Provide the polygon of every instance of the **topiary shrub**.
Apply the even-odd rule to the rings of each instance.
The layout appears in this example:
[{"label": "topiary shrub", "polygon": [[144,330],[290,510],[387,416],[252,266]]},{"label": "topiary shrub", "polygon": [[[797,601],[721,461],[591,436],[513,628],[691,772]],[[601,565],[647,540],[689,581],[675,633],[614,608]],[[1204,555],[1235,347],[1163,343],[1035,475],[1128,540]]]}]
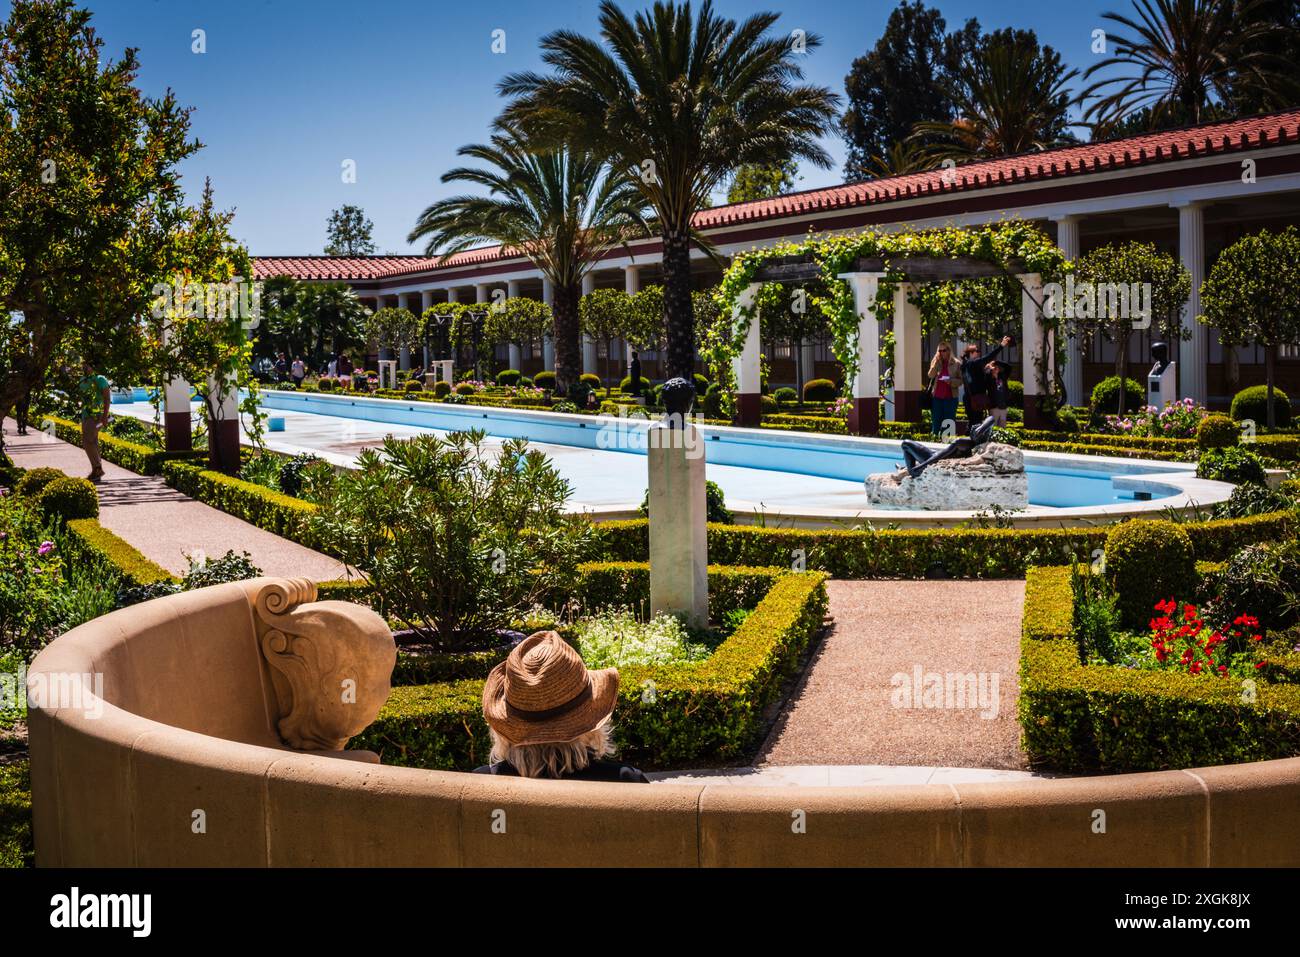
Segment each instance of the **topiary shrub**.
[{"label": "topiary shrub", "polygon": [[27,471],[17,483],[14,490],[17,495],[25,497],[34,498],[40,494],[46,486],[52,482],[65,477],[65,473],[58,469],[49,467],[39,467]]},{"label": "topiary shrub", "polygon": [[1062,432],[1077,433],[1081,433],[1081,425],[1074,409],[1066,407],[1057,411],[1056,415],[1057,425]]},{"label": "topiary shrub", "polygon": [[833,402],[837,397],[838,391],[834,383],[827,379],[814,379],[806,382],[803,388],[804,401],[813,402]]},{"label": "topiary shrub", "polygon": [[497,385],[505,387],[513,387],[517,385],[521,376],[520,370],[506,369],[496,374]]},{"label": "topiary shrub", "polygon": [[722,399],[722,388],[718,383],[709,385],[705,393],[702,404],[702,411],[705,418],[714,419],[723,418]]},{"label": "topiary shrub", "polygon": [[[1094,416],[1112,415],[1117,413],[1119,399],[1120,381],[1118,376],[1108,376],[1094,387],[1091,397],[1091,411]],[[1146,405],[1146,391],[1136,380],[1126,378],[1124,382],[1125,397],[1124,402],[1124,412],[1134,412]]]},{"label": "topiary shrub", "polygon": [[441,399],[445,398],[451,393],[452,387],[450,383],[444,380],[436,382],[433,389],[435,396]]},{"label": "topiary shrub", "polygon": [[[1235,395],[1231,405],[1231,418],[1239,422],[1250,420],[1261,426],[1266,424],[1268,419],[1267,386],[1246,387]],[[1289,398],[1283,391],[1274,387],[1274,407],[1277,427],[1285,427],[1290,424],[1292,416]]]},{"label": "topiary shrub", "polygon": [[765,395],[761,395],[761,412],[764,414],[772,414],[779,411],[779,404],[773,396]]},{"label": "topiary shrub", "polygon": [[68,521],[80,519],[97,518],[99,514],[99,502],[97,492],[93,483],[87,479],[63,476],[55,479],[44,486],[36,498],[37,505],[47,521],[58,519]]},{"label": "topiary shrub", "polygon": [[1197,446],[1202,450],[1226,448],[1236,446],[1239,440],[1240,434],[1239,428],[1232,418],[1221,414],[1213,414],[1205,417],[1197,427]]},{"label": "topiary shrub", "polygon": [[534,386],[534,380],[527,376],[521,376],[518,382],[518,386],[522,388],[529,388]]},{"label": "topiary shrub", "polygon": [[463,382],[456,385],[454,390],[457,395],[466,396],[470,396],[475,394],[475,388],[471,383]]},{"label": "topiary shrub", "polygon": [[1251,482],[1259,484],[1266,484],[1266,476],[1264,467],[1258,456],[1243,446],[1234,446],[1227,448],[1208,449],[1201,453],[1196,473],[1199,478],[1236,484]]},{"label": "topiary shrub", "polygon": [[1117,607],[1126,626],[1136,630],[1145,630],[1154,614],[1155,603],[1166,599],[1191,600],[1197,581],[1193,544],[1186,531],[1174,522],[1138,520],[1117,525],[1108,533],[1104,550],[1106,575],[1117,596]]},{"label": "topiary shrub", "polygon": [[589,388],[594,389],[600,388],[602,384],[600,377],[592,373],[583,373],[579,378],[580,382],[587,385]]},{"label": "topiary shrub", "polygon": [[330,392],[334,391],[336,383],[332,378],[323,378],[318,381],[317,386],[318,391],[325,392]]},{"label": "topiary shrub", "polygon": [[423,391],[423,385],[419,380],[411,379],[406,382],[404,386],[404,391],[408,393],[417,393]]},{"label": "topiary shrub", "polygon": [[541,389],[554,391],[556,384],[556,376],[554,372],[548,370],[539,372],[533,377],[533,382],[534,386]]},{"label": "topiary shrub", "polygon": [[783,387],[777,389],[773,394],[773,399],[779,403],[795,402],[798,398],[798,393],[796,389],[789,387]]},{"label": "topiary shrub", "polygon": [[1009,380],[1007,384],[1009,396],[1009,408],[1024,409],[1024,383],[1016,380]]},{"label": "topiary shrub", "polygon": [[[629,395],[632,384],[632,380],[630,376],[622,378],[619,387],[621,392]],[[648,392],[651,387],[651,381],[643,376],[640,379],[640,386],[643,393]]]}]

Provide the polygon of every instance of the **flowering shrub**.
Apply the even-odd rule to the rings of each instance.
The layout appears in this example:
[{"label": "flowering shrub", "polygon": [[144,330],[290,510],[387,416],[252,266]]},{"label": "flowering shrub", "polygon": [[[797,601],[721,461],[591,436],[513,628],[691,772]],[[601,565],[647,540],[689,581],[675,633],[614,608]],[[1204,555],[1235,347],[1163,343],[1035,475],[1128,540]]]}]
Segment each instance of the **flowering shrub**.
[{"label": "flowering shrub", "polygon": [[844,397],[839,397],[831,404],[826,409],[827,413],[838,418],[847,419],[853,404],[851,399]]},{"label": "flowering shrub", "polygon": [[661,614],[646,622],[638,621],[629,609],[620,609],[594,617],[581,618],[573,625],[577,648],[588,667],[594,669],[635,665],[648,666],[700,660],[709,657],[709,649],[704,645],[692,643],[685,628],[679,620],[671,615]]},{"label": "flowering shrub", "polygon": [[16,648],[20,653],[27,654],[37,650],[54,635],[62,621],[63,562],[53,542],[46,538],[44,529],[34,508],[14,495],[0,495],[0,646]]},{"label": "flowering shrub", "polygon": [[1101,428],[1104,433],[1128,436],[1141,436],[1175,438],[1194,438],[1202,420],[1208,415],[1208,411],[1189,397],[1179,401],[1171,401],[1162,409],[1152,406],[1146,406],[1130,417],[1106,416]]},{"label": "flowering shrub", "polygon": [[1183,604],[1180,616],[1178,603],[1171,598],[1155,604],[1155,610],[1161,614],[1150,621],[1150,643],[1156,667],[1185,671],[1190,675],[1211,674],[1221,677],[1232,675],[1243,677],[1266,666],[1264,661],[1251,662],[1249,653],[1262,637],[1258,632],[1258,619],[1246,614],[1239,615],[1224,630],[1208,628],[1194,604]]}]

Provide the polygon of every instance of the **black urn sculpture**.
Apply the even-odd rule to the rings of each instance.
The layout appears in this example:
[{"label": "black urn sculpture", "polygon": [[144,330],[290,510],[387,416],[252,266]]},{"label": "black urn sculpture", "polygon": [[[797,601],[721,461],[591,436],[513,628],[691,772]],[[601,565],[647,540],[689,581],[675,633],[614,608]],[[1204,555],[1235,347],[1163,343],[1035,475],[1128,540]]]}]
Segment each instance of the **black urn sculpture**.
[{"label": "black urn sculpture", "polygon": [[695,388],[693,383],[684,378],[678,377],[665,382],[661,390],[661,400],[665,409],[666,420],[671,428],[684,423],[686,417],[692,410],[695,397]]}]

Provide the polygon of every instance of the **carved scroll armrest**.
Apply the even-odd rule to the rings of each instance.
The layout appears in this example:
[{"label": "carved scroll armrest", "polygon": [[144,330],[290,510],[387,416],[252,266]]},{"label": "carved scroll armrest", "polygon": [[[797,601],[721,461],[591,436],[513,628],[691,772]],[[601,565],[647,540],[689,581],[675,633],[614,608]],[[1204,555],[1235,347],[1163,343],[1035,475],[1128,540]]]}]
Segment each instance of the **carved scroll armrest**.
[{"label": "carved scroll armrest", "polygon": [[283,741],[293,749],[337,752],[372,722],[389,696],[391,675],[396,659],[396,646],[386,622],[372,610],[356,603],[316,600],[316,585],[307,579],[273,579],[260,586],[253,598],[259,645],[271,669],[278,709],[277,729]]}]

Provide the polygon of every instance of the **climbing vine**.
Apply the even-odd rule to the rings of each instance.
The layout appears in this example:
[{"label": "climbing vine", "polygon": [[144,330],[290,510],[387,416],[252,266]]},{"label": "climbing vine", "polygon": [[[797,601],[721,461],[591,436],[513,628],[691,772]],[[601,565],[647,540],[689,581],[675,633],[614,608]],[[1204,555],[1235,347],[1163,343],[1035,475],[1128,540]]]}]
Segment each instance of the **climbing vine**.
[{"label": "climbing vine", "polygon": [[[809,297],[826,318],[834,355],[843,367],[846,391],[857,372],[858,319],[851,286],[837,277],[854,269],[859,258],[884,258],[887,272],[878,285],[876,315],[881,321],[891,318],[894,294],[905,276],[889,268],[891,258],[906,256],[980,260],[1003,268],[1006,277],[920,285],[911,299],[920,307],[924,328],[946,334],[976,320],[994,321],[999,312],[1019,316],[1019,286],[1010,264],[1022,261],[1026,272],[1040,274],[1044,283],[1062,282],[1072,266],[1054,242],[1036,226],[1019,220],[976,227],[947,227],[918,231],[883,232],[869,231],[854,235],[810,238],[739,254],[724,275],[715,297],[720,317],[706,340],[701,354],[715,380],[725,385],[725,397],[735,392],[731,361],[741,353],[752,320],[779,298],[778,283],[765,283],[751,304],[742,307],[741,298],[761,270],[782,257],[805,257],[817,265],[819,293]],[[1044,314],[1042,321],[1045,336],[1060,321]],[[1039,359],[1039,372],[1046,381],[1047,356]],[[1057,336],[1058,358],[1063,359],[1063,337]]]}]

